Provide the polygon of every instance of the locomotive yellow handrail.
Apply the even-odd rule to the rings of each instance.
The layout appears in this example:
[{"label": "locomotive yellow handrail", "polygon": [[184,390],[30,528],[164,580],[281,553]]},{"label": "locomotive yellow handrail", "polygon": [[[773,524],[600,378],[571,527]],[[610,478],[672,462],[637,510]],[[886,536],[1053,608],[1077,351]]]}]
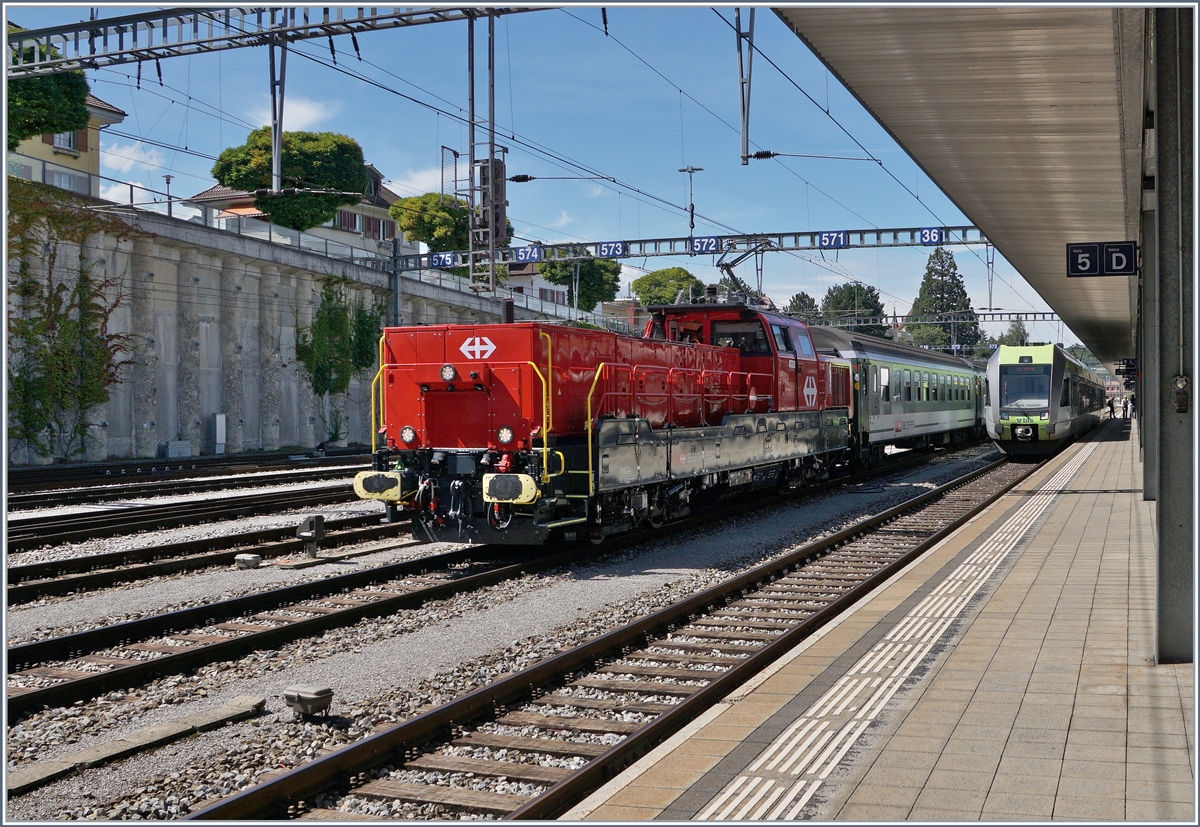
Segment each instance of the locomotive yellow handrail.
[{"label": "locomotive yellow handrail", "polygon": [[532,361],[527,361],[527,363],[533,370],[539,379],[542,388],[543,402],[542,432],[543,438],[543,464],[542,483],[548,482],[550,478],[548,471],[548,446],[546,438],[548,424],[547,417],[548,404],[547,399],[547,384],[546,379],[536,364]]},{"label": "locomotive yellow handrail", "polygon": [[553,425],[553,370],[552,347],[552,340],[550,335],[544,331],[539,331],[539,336],[546,338],[547,352],[547,379],[546,394],[549,404],[548,424],[543,430],[543,440],[548,436]]},{"label": "locomotive yellow handrail", "polygon": [[380,391],[377,398],[377,388],[381,387],[381,382],[384,366],[383,352],[386,333],[379,338],[378,349],[379,368],[371,384],[372,437],[372,453],[376,452],[379,426],[379,422],[385,421],[384,410],[384,394]]},{"label": "locomotive yellow handrail", "polygon": [[592,437],[593,431],[592,400],[596,385],[608,363],[600,363],[597,370],[587,397],[588,474],[589,490],[589,496],[594,494],[595,486],[593,468],[593,444]]}]

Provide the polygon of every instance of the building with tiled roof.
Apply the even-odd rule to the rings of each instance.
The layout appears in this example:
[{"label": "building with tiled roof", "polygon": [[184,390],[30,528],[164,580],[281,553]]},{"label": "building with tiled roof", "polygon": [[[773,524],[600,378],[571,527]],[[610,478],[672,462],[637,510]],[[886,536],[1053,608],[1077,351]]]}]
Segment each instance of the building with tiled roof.
[{"label": "building with tiled roof", "polygon": [[[391,240],[396,234],[396,227],[387,210],[400,197],[383,185],[383,174],[371,164],[366,164],[367,184],[362,198],[357,204],[344,206],[330,222],[305,232],[373,253],[390,248]],[[205,224],[225,229],[234,229],[247,220],[266,221],[266,217],[254,206],[255,194],[218,184],[186,199],[183,204],[201,209],[201,219]],[[416,253],[415,246],[405,245],[404,254]]]},{"label": "building with tiled roof", "polygon": [[125,112],[89,93],[86,100],[89,117],[88,127],[79,131],[43,135],[25,140],[9,155],[8,170],[10,174],[52,185],[81,194],[99,197],[101,184],[100,173],[100,130],[108,126],[121,123],[127,117]]}]

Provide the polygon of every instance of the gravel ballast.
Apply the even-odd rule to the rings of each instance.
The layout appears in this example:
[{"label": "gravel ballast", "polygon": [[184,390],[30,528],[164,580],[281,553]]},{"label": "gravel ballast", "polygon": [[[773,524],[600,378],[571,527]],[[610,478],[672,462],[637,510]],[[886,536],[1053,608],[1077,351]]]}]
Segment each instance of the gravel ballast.
[{"label": "gravel ballast", "polygon": [[[8,802],[9,819],[62,819],[173,818],[253,783],[263,772],[299,765],[320,752],[362,738],[378,725],[405,719],[427,704],[444,702],[493,679],[725,579],[738,570],[879,511],[998,458],[989,445],[941,457],[921,469],[865,485],[802,499],[768,514],[755,512],[720,526],[682,532],[579,569],[530,576],[346,628],[182,676],[167,677],[124,698],[115,692],[100,702],[38,713],[8,729],[8,766],[48,759],[247,694],[267,697],[265,714],[112,765],[78,773]],[[39,629],[95,625],[97,617],[116,617],[214,601],[249,586],[245,577],[274,578],[278,572],[229,570],[156,581],[9,612],[9,636],[36,636]],[[329,685],[335,694],[330,720],[296,721],[282,699],[283,688],[300,683]],[[287,576],[312,577],[314,570],[300,570]]]}]

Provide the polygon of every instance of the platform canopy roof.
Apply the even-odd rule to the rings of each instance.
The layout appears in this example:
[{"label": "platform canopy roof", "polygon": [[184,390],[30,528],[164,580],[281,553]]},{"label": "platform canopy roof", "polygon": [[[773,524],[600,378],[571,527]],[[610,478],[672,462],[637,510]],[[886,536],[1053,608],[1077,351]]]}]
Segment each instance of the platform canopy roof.
[{"label": "platform canopy roof", "polygon": [[874,116],[1104,364],[1135,355],[1136,277],[1066,278],[1067,243],[1138,240],[1143,181],[1144,57],[1145,9],[1058,7],[938,7],[779,7],[776,12]]}]

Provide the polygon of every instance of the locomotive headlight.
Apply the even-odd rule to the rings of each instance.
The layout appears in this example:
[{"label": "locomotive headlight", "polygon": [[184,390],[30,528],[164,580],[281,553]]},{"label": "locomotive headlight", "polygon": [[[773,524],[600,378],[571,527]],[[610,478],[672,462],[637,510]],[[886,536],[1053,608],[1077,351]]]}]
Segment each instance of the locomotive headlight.
[{"label": "locomotive headlight", "polygon": [[411,426],[405,425],[400,432],[400,439],[406,444],[412,444],[416,439],[416,430]]},{"label": "locomotive headlight", "polygon": [[1048,420],[1049,418],[1049,413],[1047,412],[1043,412],[1039,417],[1043,420]]},{"label": "locomotive headlight", "polygon": [[451,382],[458,376],[455,367],[450,364],[444,364],[440,370],[440,375],[443,381],[447,382]]},{"label": "locomotive headlight", "polygon": [[514,432],[510,427],[504,426],[499,429],[497,433],[497,437],[500,444],[507,445],[511,443],[514,437]]}]

